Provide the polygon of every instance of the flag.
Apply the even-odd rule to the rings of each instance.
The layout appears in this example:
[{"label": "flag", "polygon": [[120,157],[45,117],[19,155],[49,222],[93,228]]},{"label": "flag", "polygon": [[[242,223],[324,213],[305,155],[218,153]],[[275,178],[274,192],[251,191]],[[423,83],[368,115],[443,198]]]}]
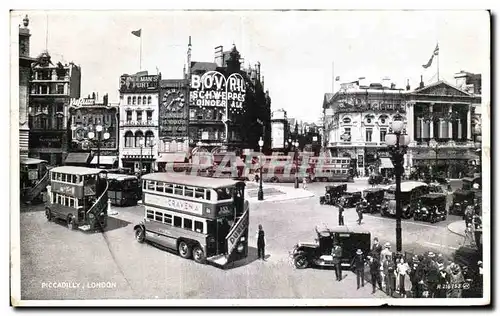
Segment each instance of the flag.
[{"label": "flag", "polygon": [[132,31],[131,33],[136,36],[139,37],[141,37],[141,29],[140,29],[136,31]]},{"label": "flag", "polygon": [[335,81],[339,81],[340,80],[340,76],[337,76],[335,79]]},{"label": "flag", "polygon": [[439,48],[438,44],[437,44],[428,62],[424,65],[421,66],[425,69],[429,68],[432,64],[432,63],[434,56],[440,55],[439,54]]}]

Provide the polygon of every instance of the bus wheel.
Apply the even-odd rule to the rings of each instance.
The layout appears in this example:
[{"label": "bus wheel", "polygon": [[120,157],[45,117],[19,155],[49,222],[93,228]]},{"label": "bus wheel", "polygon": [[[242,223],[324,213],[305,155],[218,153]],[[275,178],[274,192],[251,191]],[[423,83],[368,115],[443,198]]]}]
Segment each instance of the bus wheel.
[{"label": "bus wheel", "polygon": [[70,215],[69,217],[68,215],[67,224],[68,229],[73,230],[75,225],[73,216]]},{"label": "bus wheel", "polygon": [[50,222],[52,219],[52,214],[50,210],[51,209],[46,209],[46,210],[45,214],[48,221]]},{"label": "bus wheel", "polygon": [[195,246],[193,249],[193,258],[195,262],[200,263],[204,263],[205,261],[205,256],[204,252],[200,246]]},{"label": "bus wheel", "polygon": [[180,256],[185,259],[189,259],[191,256],[191,250],[189,246],[186,242],[182,241],[181,241],[178,246],[178,251]]},{"label": "bus wheel", "polygon": [[135,236],[136,240],[140,243],[144,243],[145,239],[145,232],[142,226],[140,226],[135,229]]}]

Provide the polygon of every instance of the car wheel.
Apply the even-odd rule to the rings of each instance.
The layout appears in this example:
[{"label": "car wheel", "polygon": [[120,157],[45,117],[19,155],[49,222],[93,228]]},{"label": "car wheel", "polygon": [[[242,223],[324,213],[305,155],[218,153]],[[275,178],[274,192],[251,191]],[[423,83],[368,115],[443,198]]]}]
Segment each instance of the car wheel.
[{"label": "car wheel", "polygon": [[193,249],[193,258],[195,262],[200,263],[204,263],[205,261],[205,256],[204,252],[200,246],[195,246]]},{"label": "car wheel", "polygon": [[295,256],[293,261],[295,268],[299,269],[303,269],[307,268],[308,264],[308,261],[305,255],[299,255]]},{"label": "car wheel", "polygon": [[191,250],[189,246],[186,242],[182,241],[181,241],[178,246],[178,251],[180,256],[185,259],[189,259],[191,256]]},{"label": "car wheel", "polygon": [[145,232],[143,227],[141,226],[136,228],[134,234],[135,232],[135,239],[140,243],[144,243],[145,239]]},{"label": "car wheel", "polygon": [[320,200],[320,204],[323,205],[325,204],[325,201],[321,199]]},{"label": "car wheel", "polygon": [[53,217],[51,212],[50,209],[46,209],[45,216],[46,214],[47,221],[51,222],[49,221],[51,221]]},{"label": "car wheel", "polygon": [[69,215],[71,216],[68,216],[67,222],[67,226],[69,230],[73,230],[75,226],[75,224],[73,216]]},{"label": "car wheel", "polygon": [[270,181],[273,183],[278,183],[279,182],[278,178],[274,177],[273,178],[272,177]]}]

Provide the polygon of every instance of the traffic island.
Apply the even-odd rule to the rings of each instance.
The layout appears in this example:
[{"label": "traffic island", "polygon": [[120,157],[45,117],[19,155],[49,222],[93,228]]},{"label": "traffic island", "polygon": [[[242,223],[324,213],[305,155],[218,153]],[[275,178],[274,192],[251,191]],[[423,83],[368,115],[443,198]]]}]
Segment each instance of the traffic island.
[{"label": "traffic island", "polygon": [[258,201],[258,186],[253,186],[251,185],[246,187],[245,192],[246,197],[250,202],[271,202],[286,201],[314,197],[315,195],[314,193],[307,190],[301,189],[296,189],[292,187],[287,187],[276,185],[269,185],[267,184],[263,186],[263,191],[264,201]]},{"label": "traffic island", "polygon": [[456,234],[462,237],[465,237],[465,230],[466,228],[464,219],[459,221],[456,221],[451,223],[447,226],[448,230],[455,234]]}]

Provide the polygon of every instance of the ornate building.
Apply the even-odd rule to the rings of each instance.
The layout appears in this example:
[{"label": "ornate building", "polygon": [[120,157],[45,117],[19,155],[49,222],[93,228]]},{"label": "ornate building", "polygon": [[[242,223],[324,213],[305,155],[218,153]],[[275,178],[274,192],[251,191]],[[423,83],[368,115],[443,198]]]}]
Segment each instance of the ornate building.
[{"label": "ornate building", "polygon": [[30,53],[30,31],[28,27],[29,21],[27,14],[23,20],[23,27],[19,26],[19,142],[20,158],[27,158],[29,151],[29,121],[28,117],[29,95],[29,85],[31,73],[31,64],[36,61],[34,58],[29,57]]},{"label": "ornate building", "polygon": [[69,107],[71,98],[80,98],[81,72],[80,67],[72,63],[62,65],[61,61],[54,65],[48,52],[44,51],[37,57],[35,62],[31,66],[31,70],[29,104],[29,126],[30,130],[29,139],[29,153],[30,157],[46,160],[52,165],[61,165],[65,160],[68,150],[69,140],[68,135],[70,135],[68,123],[69,117]]},{"label": "ornate building", "polygon": [[149,173],[156,168],[155,163],[158,151],[159,136],[158,108],[159,110],[159,83],[162,75],[149,75],[146,71],[131,75],[122,75],[120,78],[120,90],[119,115],[120,119],[119,128],[119,166],[137,171],[142,169]]}]

